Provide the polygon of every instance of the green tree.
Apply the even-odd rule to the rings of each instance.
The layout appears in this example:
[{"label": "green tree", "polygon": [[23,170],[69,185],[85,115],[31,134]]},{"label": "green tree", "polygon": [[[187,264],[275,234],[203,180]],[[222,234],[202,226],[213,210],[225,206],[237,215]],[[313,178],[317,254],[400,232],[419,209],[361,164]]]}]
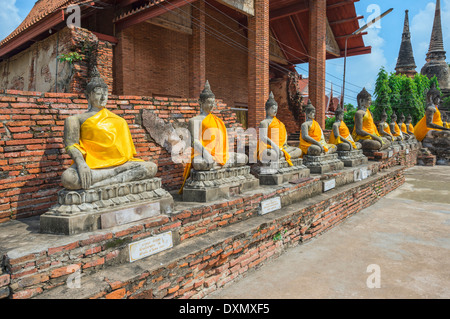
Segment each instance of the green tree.
[{"label": "green tree", "polygon": [[397,113],[401,103],[401,86],[402,78],[407,76],[399,75],[394,74],[396,73],[391,73],[388,80],[389,86],[391,90],[390,99],[390,105],[391,109],[389,113],[387,109],[386,112],[389,118],[393,111]]},{"label": "green tree", "polygon": [[406,117],[409,113],[412,117],[415,124],[419,120],[424,116],[424,110],[423,103],[417,90],[417,83],[412,79],[405,76],[401,78],[401,87],[400,96],[401,94],[400,102],[400,106],[397,110],[397,115],[400,115],[402,112]]},{"label": "green tree", "polygon": [[391,105],[391,93],[392,91],[389,85],[389,76],[384,67],[381,67],[380,71],[379,71],[375,86],[374,96],[375,100],[373,104],[374,108],[373,115],[375,120],[378,121],[381,119],[381,114],[384,109],[389,116],[392,112]]}]

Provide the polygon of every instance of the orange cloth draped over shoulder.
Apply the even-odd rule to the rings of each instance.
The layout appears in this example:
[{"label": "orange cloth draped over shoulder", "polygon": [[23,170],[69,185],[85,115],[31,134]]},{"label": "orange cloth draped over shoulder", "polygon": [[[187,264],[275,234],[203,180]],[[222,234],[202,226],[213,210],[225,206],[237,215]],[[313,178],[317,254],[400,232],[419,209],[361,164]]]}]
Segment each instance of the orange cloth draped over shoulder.
[{"label": "orange cloth draped over shoulder", "polygon": [[[268,127],[267,135],[269,139],[277,145],[282,151],[288,164],[293,167],[293,164],[290,159],[291,157],[287,151],[284,148],[287,138],[287,133],[285,125],[280,121],[275,116]],[[264,150],[272,148],[270,147],[272,146],[261,141],[258,145],[258,158],[261,162],[262,155]]]},{"label": "orange cloth draped over shoulder", "polygon": [[331,132],[329,140],[329,143],[337,145],[342,143],[342,141],[340,137],[341,136],[346,139],[350,141],[354,149],[356,149],[357,148],[355,142],[354,142],[349,130],[347,126],[344,121],[341,121],[341,123],[339,127],[339,136],[336,138],[333,131]]},{"label": "orange cloth draped over shoulder", "polygon": [[[415,125],[414,130],[414,136],[415,134],[417,141],[422,141],[425,137],[428,132],[428,131],[432,130],[441,131],[440,129],[432,129],[428,127],[427,128],[426,119],[426,115]],[[436,124],[437,125],[443,126],[443,123],[441,118],[441,114],[438,108],[434,107],[436,108],[435,114],[434,112],[432,123]]]},{"label": "orange cloth draped over shoulder", "polygon": [[[228,137],[226,127],[223,121],[211,113],[202,120],[201,127],[201,135],[200,139],[203,146],[211,155],[215,161],[221,165],[225,165],[229,158],[229,152]],[[183,176],[183,184],[178,194],[182,194],[185,183],[190,175],[193,158],[201,154],[193,148],[190,162],[186,165]]]},{"label": "orange cloth draped over shoulder", "polygon": [[[314,120],[313,120],[310,128],[308,133],[310,137],[319,142],[324,148],[325,152],[328,152],[328,148],[324,138],[323,132],[318,122]],[[300,136],[300,141],[299,148],[301,149],[303,154],[307,154],[308,149],[312,144],[308,142],[303,139],[301,133]]]},{"label": "orange cloth draped over shoulder", "polygon": [[102,169],[121,165],[129,161],[143,161],[135,158],[136,152],[131,133],[127,123],[123,118],[104,108],[93,116],[89,118],[81,125],[80,140],[79,144],[75,144],[67,148],[75,147],[82,153],[87,164],[92,169]]},{"label": "orange cloth draped over shoulder", "polygon": [[383,131],[391,135],[392,135],[392,132],[391,132],[389,124],[385,122],[383,126]]},{"label": "orange cloth draped over shoulder", "polygon": [[405,123],[402,123],[401,127],[401,131],[406,134],[408,134],[407,129],[407,127]]},{"label": "orange cloth draped over shoulder", "polygon": [[414,133],[414,127],[411,122],[409,125],[409,131],[413,133]]},{"label": "orange cloth draped over shoulder", "polygon": [[[368,108],[363,118],[363,125],[362,129],[366,132],[373,135],[380,136],[380,135],[377,129],[372,116],[369,110]],[[355,142],[360,141],[358,140],[372,139],[372,137],[370,136],[361,136],[357,134],[356,133],[356,124],[355,126],[352,133],[353,138]]]},{"label": "orange cloth draped over shoulder", "polygon": [[395,130],[393,134],[393,136],[402,136],[400,127],[399,126],[396,122],[395,124]]}]

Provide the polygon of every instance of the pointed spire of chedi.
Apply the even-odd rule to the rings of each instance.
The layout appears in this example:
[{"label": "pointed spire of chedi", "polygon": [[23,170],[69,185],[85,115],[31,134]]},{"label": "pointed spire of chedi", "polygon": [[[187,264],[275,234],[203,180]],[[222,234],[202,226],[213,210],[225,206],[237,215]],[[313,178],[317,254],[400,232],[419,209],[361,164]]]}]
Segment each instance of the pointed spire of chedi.
[{"label": "pointed spire of chedi", "polygon": [[440,0],[436,0],[435,14],[429,49],[426,59],[426,63],[421,70],[421,74],[425,75],[430,79],[434,76],[436,76],[438,80],[440,88],[445,98],[450,95],[450,76],[449,67],[446,61],[446,52],[444,49],[441,19],[441,9]]},{"label": "pointed spire of chedi", "polygon": [[405,14],[404,27],[402,36],[402,40],[397,61],[397,64],[395,69],[397,74],[404,74],[408,76],[413,77],[417,73],[416,66],[411,43],[411,36],[410,32],[409,23],[408,10],[405,10]]}]

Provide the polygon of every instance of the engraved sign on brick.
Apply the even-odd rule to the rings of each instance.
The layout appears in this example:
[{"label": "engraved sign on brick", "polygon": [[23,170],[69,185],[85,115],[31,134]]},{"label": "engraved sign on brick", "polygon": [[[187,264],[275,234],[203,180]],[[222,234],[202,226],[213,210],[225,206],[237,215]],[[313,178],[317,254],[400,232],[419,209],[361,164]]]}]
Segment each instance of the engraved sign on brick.
[{"label": "engraved sign on brick", "polygon": [[171,231],[155,236],[151,237],[129,244],[129,261],[133,262],[157,253],[168,249],[173,247],[172,231]]},{"label": "engraved sign on brick", "polygon": [[335,188],[336,186],[336,184],[335,179],[329,179],[331,180],[324,181],[323,184],[323,192],[325,192]]},{"label": "engraved sign on brick", "polygon": [[393,156],[393,152],[391,149],[388,153],[388,158],[391,158]]},{"label": "engraved sign on brick", "polygon": [[273,211],[281,209],[281,199],[278,195],[278,197],[271,198],[263,201],[261,203],[261,208],[260,215],[263,215]]}]

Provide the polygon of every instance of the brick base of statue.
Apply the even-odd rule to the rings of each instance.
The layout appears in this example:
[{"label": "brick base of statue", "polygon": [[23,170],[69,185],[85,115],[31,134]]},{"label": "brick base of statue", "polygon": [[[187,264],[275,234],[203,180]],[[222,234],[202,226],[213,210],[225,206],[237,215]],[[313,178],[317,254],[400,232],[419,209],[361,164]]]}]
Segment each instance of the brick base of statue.
[{"label": "brick base of statue", "polygon": [[343,162],[345,167],[354,167],[368,163],[368,158],[364,155],[362,150],[353,150],[349,151],[337,151],[338,158]]},{"label": "brick base of statue", "polygon": [[303,160],[300,158],[291,160],[293,166],[291,166],[287,163],[285,159],[282,159],[278,162],[268,164],[264,164],[260,163],[256,165],[252,168],[252,173],[258,178],[261,185],[278,185],[302,178],[310,176],[310,170],[303,164]]},{"label": "brick base of statue", "polygon": [[432,154],[436,156],[436,165],[450,165],[450,139],[443,136],[441,137],[430,138],[426,137],[422,142],[422,146],[427,148]]},{"label": "brick base of statue", "polygon": [[257,188],[259,185],[259,180],[250,173],[250,166],[241,166],[243,167],[225,168],[217,170],[203,171],[196,171],[192,168],[190,176],[186,182],[183,191],[183,201],[190,202],[208,202],[220,199],[230,198],[231,196],[243,193],[243,192]]},{"label": "brick base of statue", "polygon": [[340,170],[344,168],[344,164],[338,157],[338,153],[328,154],[319,156],[315,156],[303,155],[303,162],[306,167],[309,168],[312,174],[322,174],[327,173],[333,171]]},{"label": "brick base of statue", "polygon": [[370,160],[378,161],[382,161],[391,158],[395,154],[399,152],[400,150],[400,146],[396,145],[397,146],[392,146],[384,150],[363,150],[363,154]]},{"label": "brick base of statue", "polygon": [[161,188],[161,178],[153,178],[147,180],[125,183],[85,190],[76,190],[76,191],[64,189],[58,193],[58,204],[54,206],[47,212],[40,217],[40,229],[42,233],[48,233],[70,235],[97,230],[98,229],[105,229],[133,222],[173,211],[173,198],[167,191]]}]

